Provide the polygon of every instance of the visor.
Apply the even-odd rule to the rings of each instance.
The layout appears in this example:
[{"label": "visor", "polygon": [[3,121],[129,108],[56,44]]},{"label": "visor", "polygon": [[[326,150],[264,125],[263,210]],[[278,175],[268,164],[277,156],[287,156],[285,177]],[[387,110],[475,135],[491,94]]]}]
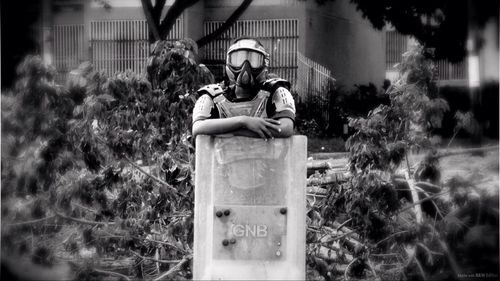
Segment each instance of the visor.
[{"label": "visor", "polygon": [[243,50],[238,50],[231,52],[228,56],[228,64],[229,64],[234,67],[241,67],[245,61],[246,60],[248,60],[252,68],[259,68],[263,66],[264,66],[264,55],[258,52],[252,50],[242,49]]}]

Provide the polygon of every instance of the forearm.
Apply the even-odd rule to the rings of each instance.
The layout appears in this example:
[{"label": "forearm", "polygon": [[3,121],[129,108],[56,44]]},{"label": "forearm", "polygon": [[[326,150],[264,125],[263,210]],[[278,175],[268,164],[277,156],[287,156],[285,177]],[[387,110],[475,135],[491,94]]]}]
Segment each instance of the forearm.
[{"label": "forearm", "polygon": [[294,125],[293,121],[289,118],[281,118],[277,120],[280,122],[279,127],[280,128],[279,131],[277,131],[273,130],[272,132],[274,137],[279,138],[286,138],[292,136],[294,132]]},{"label": "forearm", "polygon": [[240,129],[244,128],[244,124],[243,120],[240,115],[236,117],[225,118],[217,119],[209,119],[201,120],[194,122],[192,129],[193,137],[195,137],[200,134],[211,135],[230,133]]},{"label": "forearm", "polygon": [[[279,130],[270,130],[274,138],[286,138],[292,136],[294,132],[293,129],[293,122],[291,119],[287,118],[280,118],[282,119],[277,119],[280,121]],[[231,133],[236,136],[243,136],[248,137],[259,138],[260,136],[256,133],[247,129],[243,128],[242,129],[238,129],[232,132]]]},{"label": "forearm", "polygon": [[[200,134],[209,135],[216,135],[227,134],[229,133],[236,136],[240,136],[260,138],[285,138],[293,135],[293,121],[288,118],[281,118],[277,120],[265,119],[255,117],[241,116],[227,118],[198,120],[193,125],[193,138]],[[265,129],[261,122],[264,122],[269,128]],[[261,124],[260,126],[256,126],[256,122]]]}]

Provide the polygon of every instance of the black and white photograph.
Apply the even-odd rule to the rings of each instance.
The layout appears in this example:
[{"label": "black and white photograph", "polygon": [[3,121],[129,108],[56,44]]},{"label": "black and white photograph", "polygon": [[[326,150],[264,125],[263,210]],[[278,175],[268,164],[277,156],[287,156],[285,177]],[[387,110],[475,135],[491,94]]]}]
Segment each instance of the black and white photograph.
[{"label": "black and white photograph", "polygon": [[500,280],[499,86],[500,1],[494,0],[7,0],[1,2],[1,88],[0,275],[2,280],[148,281],[188,280],[446,281]]}]

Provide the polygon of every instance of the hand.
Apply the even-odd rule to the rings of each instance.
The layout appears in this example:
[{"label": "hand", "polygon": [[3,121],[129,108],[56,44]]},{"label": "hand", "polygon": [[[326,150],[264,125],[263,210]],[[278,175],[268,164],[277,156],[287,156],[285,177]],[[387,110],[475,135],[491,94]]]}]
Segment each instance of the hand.
[{"label": "hand", "polygon": [[281,132],[280,121],[268,118],[253,117],[249,117],[245,116],[243,120],[244,127],[249,130],[255,133],[261,137],[265,139],[272,138],[274,137],[270,130],[273,130],[277,132]]}]

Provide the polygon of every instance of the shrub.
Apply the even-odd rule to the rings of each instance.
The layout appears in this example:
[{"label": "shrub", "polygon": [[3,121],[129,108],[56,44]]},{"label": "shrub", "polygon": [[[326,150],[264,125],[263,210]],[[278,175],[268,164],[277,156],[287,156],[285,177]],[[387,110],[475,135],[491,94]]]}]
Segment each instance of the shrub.
[{"label": "shrub", "polygon": [[[193,47],[189,39],[173,43],[159,42],[148,67],[150,83],[146,77],[128,72],[107,77],[103,72],[94,70],[88,62],[72,72],[67,88],[54,84],[54,70],[44,65],[39,57],[28,57],[20,67],[20,81],[12,93],[2,97],[2,148],[6,148],[2,154],[2,225],[10,226],[2,230],[2,253],[18,252],[17,245],[22,245],[24,253],[33,254],[33,262],[50,265],[53,256],[68,256],[77,261],[76,270],[99,267],[104,258],[110,257],[125,262],[131,255],[137,259],[126,266],[128,275],[144,278],[151,277],[168,268],[168,264],[161,264],[159,268],[145,256],[168,260],[188,257],[192,248],[193,170],[194,148],[191,142],[191,114],[196,98],[195,90],[207,82],[213,82],[212,76],[192,60]],[[51,250],[50,255],[40,252],[41,247],[48,244]],[[32,234],[32,248],[23,243],[27,236]],[[180,275],[189,276],[189,268]],[[59,247],[61,236],[66,242]]]}]

